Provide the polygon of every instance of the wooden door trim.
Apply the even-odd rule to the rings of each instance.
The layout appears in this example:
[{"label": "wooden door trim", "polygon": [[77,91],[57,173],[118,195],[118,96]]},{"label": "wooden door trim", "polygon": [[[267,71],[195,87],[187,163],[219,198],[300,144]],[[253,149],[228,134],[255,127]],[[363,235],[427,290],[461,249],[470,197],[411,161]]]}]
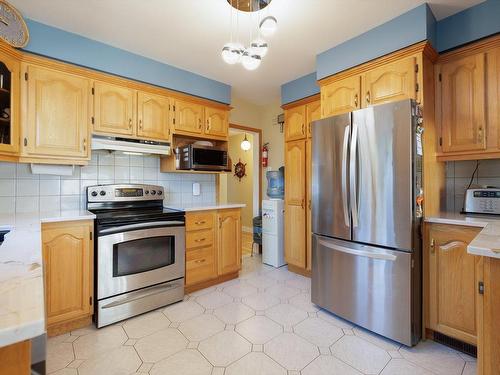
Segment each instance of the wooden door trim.
[{"label": "wooden door trim", "polygon": [[320,100],[320,93],[318,93],[313,95],[288,103],[282,105],[281,108],[284,110],[290,109],[296,107],[303,105],[309,104],[316,101]]}]

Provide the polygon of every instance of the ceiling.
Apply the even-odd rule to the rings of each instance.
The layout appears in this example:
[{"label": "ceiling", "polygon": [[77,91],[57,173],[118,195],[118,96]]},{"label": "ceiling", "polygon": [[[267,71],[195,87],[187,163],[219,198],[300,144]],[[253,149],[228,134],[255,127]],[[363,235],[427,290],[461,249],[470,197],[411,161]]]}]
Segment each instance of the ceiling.
[{"label": "ceiling", "polygon": [[[48,0],[41,1],[25,0],[10,0],[26,17],[115,46],[231,85],[233,95],[260,105],[264,104],[279,97],[281,84],[315,71],[315,58],[317,54],[373,28],[425,2],[424,0],[274,0],[263,13],[268,11],[278,19],[278,29],[276,34],[268,39],[270,49],[260,68],[255,71],[245,71],[241,65],[230,66],[221,61],[220,50],[229,39],[230,23],[230,7],[226,0]],[[441,19],[478,3],[483,0],[429,0],[430,5],[437,19]],[[239,19],[241,41],[247,44],[250,38],[250,25],[257,24],[257,16],[241,12]]]}]

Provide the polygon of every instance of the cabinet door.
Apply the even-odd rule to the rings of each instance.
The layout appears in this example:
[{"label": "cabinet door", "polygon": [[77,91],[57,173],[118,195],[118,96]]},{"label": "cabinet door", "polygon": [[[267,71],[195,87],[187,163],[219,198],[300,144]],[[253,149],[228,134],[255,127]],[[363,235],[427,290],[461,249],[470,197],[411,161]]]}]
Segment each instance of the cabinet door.
[{"label": "cabinet door", "polygon": [[467,254],[467,246],[481,229],[467,227],[440,225],[432,224],[429,232],[430,246],[429,263],[430,277],[429,281],[430,289],[429,297],[430,315],[430,328],[447,335],[472,344],[476,344],[478,319],[476,314],[477,290],[480,279],[480,267],[481,257]]},{"label": "cabinet door", "polygon": [[[185,282],[186,286],[192,285],[212,279],[217,277],[216,251],[214,245],[200,248],[186,250],[186,273]],[[191,235],[187,232],[187,236]]]},{"label": "cabinet door", "polygon": [[204,107],[200,105],[180,100],[175,101],[174,109],[175,113],[174,118],[174,129],[176,133],[183,134],[201,134],[203,130],[202,125],[204,121]]},{"label": "cabinet door", "polygon": [[205,109],[205,134],[220,137],[227,137],[229,124],[228,117],[228,112],[224,110],[207,107]]},{"label": "cabinet door", "polygon": [[313,102],[306,105],[306,120],[308,125],[307,128],[307,136],[309,139],[312,135],[312,122],[316,121],[320,119],[321,119],[321,101],[319,100],[314,102]]},{"label": "cabinet door", "polygon": [[396,101],[406,99],[416,99],[416,79],[417,75],[416,70],[416,57],[410,57],[391,64],[387,64],[367,72],[363,75],[362,84],[364,96],[363,101],[363,107]]},{"label": "cabinet door", "polygon": [[361,99],[360,98],[361,80],[360,76],[357,75],[352,77],[346,78],[329,84],[321,88],[321,114],[322,118],[333,116],[344,113],[350,112],[360,108]]},{"label": "cabinet door", "polygon": [[26,130],[24,142],[24,149],[28,154],[37,156],[88,157],[89,153],[88,141],[90,113],[89,98],[91,91],[91,80],[77,76],[30,65],[27,69],[28,74],[27,91],[27,115]]},{"label": "cabinet door", "polygon": [[440,119],[442,135],[442,152],[482,150],[486,149],[486,110],[485,93],[485,55],[481,53],[476,55],[463,58],[459,60],[444,64],[438,68],[440,70],[441,82],[437,82],[440,87],[439,103],[441,115]]},{"label": "cabinet door", "polygon": [[143,92],[138,92],[138,124],[137,135],[142,138],[148,138],[163,141],[168,141],[170,132],[169,129],[169,98]]},{"label": "cabinet door", "polygon": [[241,223],[240,210],[224,210],[217,213],[218,219],[218,273],[221,275],[236,272],[240,269],[241,263],[241,231],[242,233]]},{"label": "cabinet door", "polygon": [[136,119],[136,91],[128,88],[101,82],[95,82],[94,105],[94,132],[108,134],[135,135]]},{"label": "cabinet door", "polygon": [[285,141],[297,140],[306,138],[306,109],[305,105],[296,107],[285,110]]},{"label": "cabinet door", "polygon": [[92,243],[90,239],[92,228],[92,223],[84,223],[75,222],[71,223],[58,223],[46,225],[42,229],[42,242],[45,280],[46,312],[48,325],[87,316],[91,314],[92,287],[93,283],[92,270],[93,265],[92,256]]},{"label": "cabinet door", "polygon": [[287,262],[295,267],[306,268],[306,172],[306,141],[302,141],[287,142],[285,148],[285,230],[285,257]]},{"label": "cabinet door", "polygon": [[310,271],[311,270],[312,256],[312,190],[312,140],[308,139],[306,143],[306,168],[307,172],[306,177],[306,199],[307,203],[306,214],[306,269]]},{"label": "cabinet door", "polygon": [[0,73],[3,77],[0,87],[0,112],[3,113],[9,107],[11,115],[6,118],[0,116],[0,152],[15,153],[19,152],[19,113],[20,83],[20,66],[19,61],[11,57],[0,52]]}]

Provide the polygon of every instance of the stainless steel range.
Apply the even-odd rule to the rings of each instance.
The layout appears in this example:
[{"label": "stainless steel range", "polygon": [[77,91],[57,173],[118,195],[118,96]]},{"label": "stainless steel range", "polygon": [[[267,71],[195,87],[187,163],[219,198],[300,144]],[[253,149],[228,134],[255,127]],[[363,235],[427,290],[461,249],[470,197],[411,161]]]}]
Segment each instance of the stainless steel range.
[{"label": "stainless steel range", "polygon": [[91,186],[87,188],[87,209],[96,214],[95,229],[96,236],[95,247],[95,320],[97,328],[182,300],[184,296],[185,254],[185,212],[163,208],[163,187],[151,185],[116,184]]}]

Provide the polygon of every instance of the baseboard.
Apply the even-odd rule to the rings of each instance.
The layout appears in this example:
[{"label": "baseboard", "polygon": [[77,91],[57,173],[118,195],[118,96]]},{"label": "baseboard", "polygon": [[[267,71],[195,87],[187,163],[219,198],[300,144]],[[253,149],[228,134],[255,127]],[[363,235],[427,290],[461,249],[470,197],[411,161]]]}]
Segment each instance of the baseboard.
[{"label": "baseboard", "polygon": [[311,271],[306,269],[288,264],[288,270],[291,272],[299,274],[306,277],[311,277]]},{"label": "baseboard", "polygon": [[187,294],[203,289],[207,288],[211,286],[219,284],[236,278],[239,276],[239,271],[232,273],[226,275],[220,276],[216,278],[199,283],[193,285],[185,286],[185,293]]},{"label": "baseboard", "polygon": [[50,337],[57,336],[81,328],[88,326],[92,324],[92,315],[75,320],[67,321],[53,324],[47,327],[47,335]]}]

